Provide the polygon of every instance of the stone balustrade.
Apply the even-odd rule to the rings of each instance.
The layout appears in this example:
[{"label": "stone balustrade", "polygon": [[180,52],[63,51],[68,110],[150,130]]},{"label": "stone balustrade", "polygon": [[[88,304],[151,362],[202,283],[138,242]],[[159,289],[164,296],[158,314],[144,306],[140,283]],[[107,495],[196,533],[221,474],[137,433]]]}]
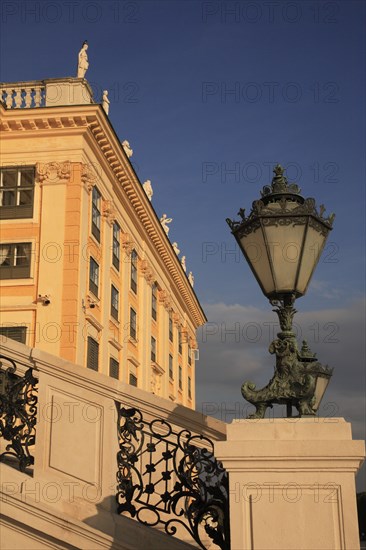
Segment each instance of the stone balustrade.
[{"label": "stone balustrade", "polygon": [[[165,550],[186,550],[196,547],[190,537],[172,537],[159,530],[141,524],[132,519],[117,514],[116,494],[119,445],[118,430],[118,407],[138,408],[148,422],[157,418],[168,422],[177,432],[189,429],[192,434],[202,434],[214,442],[226,439],[226,424],[222,422],[104,375],[71,363],[37,349],[28,347],[8,339],[2,339],[1,355],[11,359],[16,366],[16,374],[29,380],[36,398],[36,419],[35,440],[28,440],[27,456],[34,457],[34,461],[28,461],[26,470],[21,472],[15,458],[5,454],[0,464],[2,510],[5,528],[1,536],[7,548],[32,548],[30,540],[37,531],[37,549],[62,546],[48,546],[50,540],[63,541],[65,536],[71,548],[99,549],[104,548],[134,549],[147,547]],[[11,521],[21,521],[22,534],[11,525]],[[1,371],[5,371],[10,362],[1,358]],[[28,399],[22,408],[23,412],[35,401]],[[7,439],[0,447],[0,455],[9,443]],[[25,401],[23,392],[17,400]],[[9,386],[5,389],[9,396]]]},{"label": "stone balustrade", "polygon": [[45,106],[45,85],[43,81],[33,81],[21,83],[19,82],[13,83],[4,83],[0,84],[0,95],[1,99],[5,104],[8,109],[12,109],[41,107]]},{"label": "stone balustrade", "polygon": [[78,78],[66,77],[58,79],[48,79],[37,81],[5,83],[0,83],[0,99],[7,109],[18,109],[73,105],[81,105],[94,103],[93,92],[88,82],[84,79]]}]

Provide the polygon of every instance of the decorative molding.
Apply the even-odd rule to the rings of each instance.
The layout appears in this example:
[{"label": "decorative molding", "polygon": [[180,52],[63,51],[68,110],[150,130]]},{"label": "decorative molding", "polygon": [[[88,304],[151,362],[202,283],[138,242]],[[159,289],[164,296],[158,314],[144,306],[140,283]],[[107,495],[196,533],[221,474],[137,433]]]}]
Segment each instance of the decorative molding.
[{"label": "decorative molding", "polygon": [[62,162],[37,163],[36,167],[37,173],[37,178],[41,185],[48,184],[62,183],[66,183],[70,180],[71,176],[71,165],[70,161],[66,161]]},{"label": "decorative molding", "polygon": [[181,324],[180,321],[180,315],[177,313],[173,313],[172,317],[174,325],[177,326],[179,326]]},{"label": "decorative molding", "polygon": [[97,180],[97,176],[94,171],[94,170],[91,169],[90,165],[82,163],[84,164],[80,165],[82,166],[81,173],[81,179],[85,189],[86,189],[88,193],[90,193],[92,189],[96,184]]},{"label": "decorative molding", "polygon": [[112,226],[116,218],[116,210],[112,200],[103,200],[102,207],[102,215],[106,220],[108,224]]},{"label": "decorative molding", "polygon": [[182,343],[188,343],[189,341],[189,336],[188,329],[186,328],[182,328],[181,331],[181,339]]},{"label": "decorative molding", "polygon": [[126,255],[130,255],[134,247],[134,243],[130,234],[128,233],[121,232],[120,239],[121,246],[124,250],[126,254]]},{"label": "decorative molding", "polygon": [[159,301],[164,307],[167,311],[171,311],[172,307],[172,300],[171,296],[169,292],[165,290],[159,290]]},{"label": "decorative molding", "polygon": [[123,345],[116,340],[115,338],[111,337],[108,340],[109,343],[119,351],[121,351],[123,349]]},{"label": "decorative molding", "polygon": [[150,264],[147,260],[139,260],[139,265],[140,271],[143,276],[147,282],[147,283],[151,285],[155,280],[155,275],[153,270]]},{"label": "decorative molding", "polygon": [[103,329],[104,328],[102,324],[92,315],[88,313],[85,316],[85,320],[91,324],[98,332],[98,340],[99,340],[101,336],[101,332]]}]

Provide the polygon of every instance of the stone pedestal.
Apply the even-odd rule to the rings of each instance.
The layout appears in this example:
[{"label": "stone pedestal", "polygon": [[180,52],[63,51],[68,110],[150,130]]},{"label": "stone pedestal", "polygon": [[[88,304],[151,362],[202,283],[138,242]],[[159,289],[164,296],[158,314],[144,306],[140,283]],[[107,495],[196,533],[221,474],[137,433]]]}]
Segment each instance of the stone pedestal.
[{"label": "stone pedestal", "polygon": [[341,418],[316,418],[245,420],[235,420],[227,428],[227,440],[215,443],[215,454],[217,459],[222,461],[229,474],[230,502],[231,550],[358,550],[359,546],[355,483],[355,475],[363,460],[365,453],[364,441],[352,441],[351,425]]},{"label": "stone pedestal", "polygon": [[49,79],[45,80],[45,97],[46,107],[73,105],[80,105],[93,103],[93,92],[88,82],[82,78],[62,78],[60,79]]}]

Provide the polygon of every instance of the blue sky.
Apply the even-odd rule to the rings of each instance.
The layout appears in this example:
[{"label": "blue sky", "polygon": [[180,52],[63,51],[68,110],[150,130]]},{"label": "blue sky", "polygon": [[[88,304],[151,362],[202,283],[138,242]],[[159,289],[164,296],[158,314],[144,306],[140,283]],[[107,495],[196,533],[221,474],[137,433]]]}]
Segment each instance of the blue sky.
[{"label": "blue sky", "polygon": [[[141,181],[151,179],[154,190],[153,205],[159,215],[166,212],[173,220],[169,237],[177,242],[195,276],[195,288],[212,324],[199,335],[201,354],[197,367],[198,407],[207,409],[206,402],[216,403],[220,417],[223,403],[241,403],[240,385],[250,375],[259,386],[267,382],[272,372],[273,361],[266,351],[269,343],[264,329],[276,319],[245,262],[239,255],[225,221],[243,207],[248,209],[262,187],[271,181],[271,166],[278,162],[288,167],[288,178],[299,183],[305,196],[312,196],[336,214],[335,226],[306,296],[297,302],[298,322],[320,360],[336,367],[326,401],[337,404],[337,415],[353,421],[355,437],[364,437],[365,349],[364,345],[365,311],[365,59],[364,36],[365,3],[358,1],[331,2],[191,1],[86,1],[69,3],[57,0],[39,2],[27,1],[2,2],[1,81],[18,81],[75,75],[77,54],[84,39],[88,39],[90,67],[86,75],[98,98],[102,89],[109,89],[111,121],[121,140],[128,139],[134,151],[132,160]],[[258,341],[246,332],[248,322],[259,323],[261,334]],[[235,327],[239,322],[241,334],[238,342],[223,329]],[[221,381],[224,364],[227,384]]]}]

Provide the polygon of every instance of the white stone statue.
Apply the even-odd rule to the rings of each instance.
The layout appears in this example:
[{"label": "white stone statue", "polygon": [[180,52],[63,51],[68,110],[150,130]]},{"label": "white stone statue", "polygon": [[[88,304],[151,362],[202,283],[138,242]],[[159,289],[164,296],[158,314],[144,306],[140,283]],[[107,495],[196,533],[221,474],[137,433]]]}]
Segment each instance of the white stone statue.
[{"label": "white stone statue", "polygon": [[109,109],[110,101],[108,98],[108,91],[106,90],[103,91],[102,102],[102,106],[108,116],[109,113]]},{"label": "white stone statue", "polygon": [[181,260],[181,264],[184,271],[186,272],[186,256],[182,256]]},{"label": "white stone statue", "polygon": [[128,158],[132,157],[133,153],[133,151],[131,147],[130,146],[129,142],[126,140],[125,139],[122,143],[122,145],[126,154]]},{"label": "white stone statue", "polygon": [[168,224],[169,224],[174,220],[171,218],[167,218],[167,215],[164,213],[162,217],[160,219],[161,224],[163,228],[167,235],[169,234],[169,229]]},{"label": "white stone statue", "polygon": [[87,53],[88,45],[87,41],[83,41],[82,47],[78,55],[78,61],[77,78],[84,78],[87,70],[89,66]]},{"label": "white stone statue", "polygon": [[178,247],[177,242],[173,242],[172,245],[173,248],[175,253],[177,254],[175,255],[179,255],[180,251],[180,249]]},{"label": "white stone statue", "polygon": [[146,180],[143,184],[143,188],[150,202],[151,200],[152,202],[153,190],[150,180]]},{"label": "white stone statue", "polygon": [[188,279],[192,287],[194,286],[194,277],[192,271],[190,271],[188,275]]}]

